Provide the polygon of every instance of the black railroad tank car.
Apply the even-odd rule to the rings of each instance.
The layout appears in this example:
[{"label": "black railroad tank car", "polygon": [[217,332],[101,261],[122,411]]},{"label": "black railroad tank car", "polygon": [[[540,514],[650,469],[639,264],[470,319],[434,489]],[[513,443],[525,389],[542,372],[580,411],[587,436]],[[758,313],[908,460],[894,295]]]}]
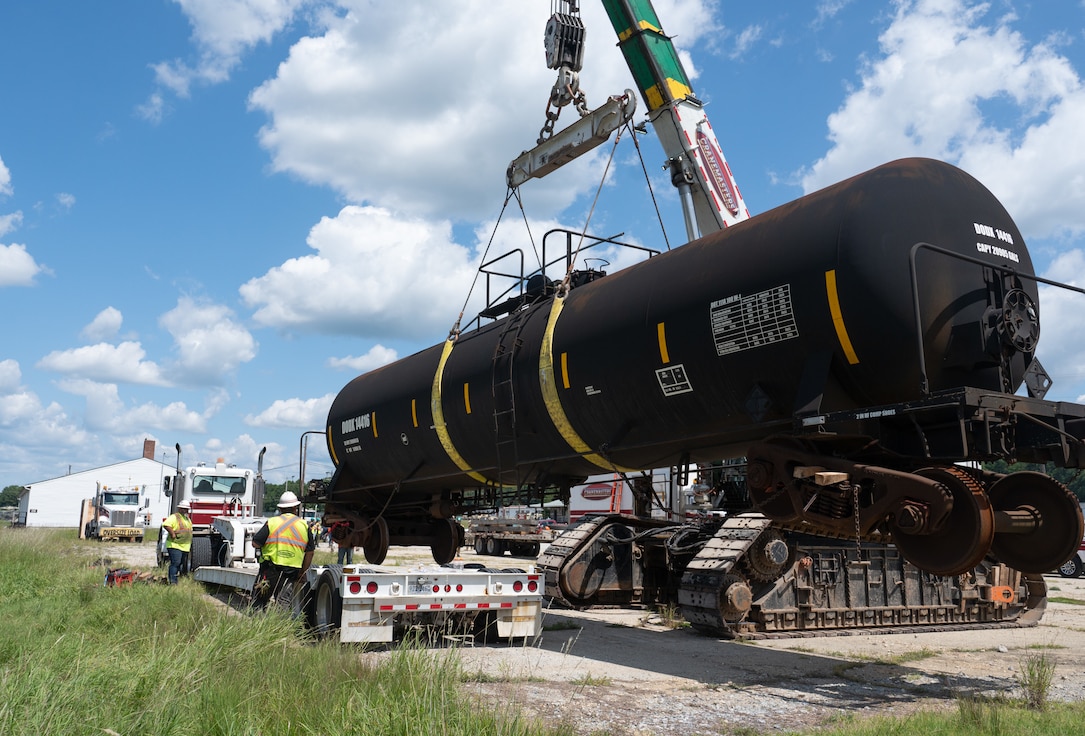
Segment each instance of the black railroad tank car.
[{"label": "black railroad tank car", "polygon": [[[496,484],[514,461],[520,482],[581,477],[604,470],[649,468],[743,454],[749,443],[787,430],[804,410],[835,411],[913,400],[930,391],[966,386],[1012,393],[1019,387],[1033,355],[1039,326],[1035,282],[1023,278],[1013,288],[1020,313],[1012,340],[994,341],[1007,270],[1032,275],[1032,262],[1022,237],[1003,205],[980,183],[954,166],[929,159],[904,159],[880,167],[551,299],[545,299],[502,319],[354,379],[336,398],[328,415],[327,440],[337,471],[326,494],[327,501],[364,501],[370,512],[439,491]],[[512,368],[495,356],[500,345],[512,356]],[[922,361],[916,323],[916,309],[921,314]]]}]

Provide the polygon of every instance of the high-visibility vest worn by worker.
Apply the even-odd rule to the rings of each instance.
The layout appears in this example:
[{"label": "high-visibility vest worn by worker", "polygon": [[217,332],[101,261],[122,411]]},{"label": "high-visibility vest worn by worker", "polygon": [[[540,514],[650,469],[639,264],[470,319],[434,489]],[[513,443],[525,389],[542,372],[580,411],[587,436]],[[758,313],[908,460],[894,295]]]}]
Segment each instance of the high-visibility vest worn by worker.
[{"label": "high-visibility vest worn by worker", "polygon": [[191,519],[178,513],[173,513],[163,524],[164,527],[168,527],[174,531],[174,535],[167,538],[166,545],[167,549],[177,549],[183,552],[189,552],[191,547],[193,527]]},{"label": "high-visibility vest worn by worker", "polygon": [[309,530],[305,521],[296,515],[287,513],[268,520],[268,536],[261,550],[261,561],[267,561],[282,567],[301,568],[305,552],[309,539]]}]

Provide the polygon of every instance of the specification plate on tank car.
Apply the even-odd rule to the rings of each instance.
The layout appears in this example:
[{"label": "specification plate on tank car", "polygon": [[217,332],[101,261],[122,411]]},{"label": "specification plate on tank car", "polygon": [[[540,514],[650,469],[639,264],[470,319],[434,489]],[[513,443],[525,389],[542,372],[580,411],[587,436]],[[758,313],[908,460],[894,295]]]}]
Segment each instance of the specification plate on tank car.
[{"label": "specification plate on tank car", "polygon": [[710,314],[713,336],[717,352],[721,356],[798,337],[798,330],[791,301],[790,285],[786,284],[748,296],[735,295],[712,302],[710,306]]}]

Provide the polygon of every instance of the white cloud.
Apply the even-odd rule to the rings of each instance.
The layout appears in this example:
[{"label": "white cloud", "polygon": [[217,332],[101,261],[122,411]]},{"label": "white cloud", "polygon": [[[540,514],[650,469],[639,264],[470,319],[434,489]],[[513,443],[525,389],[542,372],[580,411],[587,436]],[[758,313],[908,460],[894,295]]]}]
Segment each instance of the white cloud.
[{"label": "white cloud", "polygon": [[0,287],[9,286],[25,286],[33,284],[34,278],[39,273],[46,272],[45,268],[39,264],[35,260],[27,251],[25,246],[21,244],[4,245],[0,243]]},{"label": "white cloud", "polygon": [[49,353],[36,364],[38,368],[57,372],[80,378],[103,383],[113,382],[165,386],[169,384],[155,363],[144,360],[145,352],[138,342],[125,341],[117,345],[102,343]]},{"label": "white cloud", "polygon": [[[269,41],[292,21],[298,10],[306,5],[315,4],[314,0],[175,0],[192,26],[192,37],[198,56],[196,60],[174,59],[153,64],[157,85],[187,99],[193,83],[216,84],[228,80],[231,72],[240,63],[243,53],[260,43]],[[161,121],[168,108],[162,93],[156,90],[137,110],[144,119],[156,123]]]},{"label": "white cloud", "polygon": [[733,59],[737,59],[742,57],[760,40],[763,34],[763,28],[759,25],[752,25],[745,28],[739,33],[732,46],[729,57]]},{"label": "white cloud", "polygon": [[0,237],[1,237],[14,230],[21,224],[23,216],[21,211],[17,211],[6,215],[0,215]]},{"label": "white cloud", "polygon": [[148,402],[128,409],[121,398],[116,384],[78,378],[61,380],[58,385],[61,390],[84,397],[86,402],[85,425],[90,430],[113,433],[126,431],[133,427],[166,430],[174,432],[192,432],[201,433],[206,431],[206,416],[187,408],[184,402],[172,402],[164,406]]},{"label": "white cloud", "polygon": [[451,241],[451,225],[395,216],[387,210],[370,207],[347,206],[334,218],[324,218],[311,231],[307,242],[317,253],[293,259],[242,285],[240,292],[247,305],[256,308],[254,317],[259,324],[284,328],[379,336],[416,337],[430,336],[440,327],[451,328],[450,319],[462,305],[466,285],[471,283],[475,269],[469,251]]},{"label": "white cloud", "polygon": [[[1085,342],[1081,341],[1082,314],[1085,309],[1085,295],[1056,287],[1041,285],[1039,295],[1041,332],[1037,356],[1051,377],[1054,384],[1047,398],[1082,401],[1081,395],[1085,390]],[[1047,278],[1081,288],[1085,286],[1085,251],[1077,248],[1061,253],[1043,274]]]},{"label": "white cloud", "polygon": [[[1085,98],[1079,78],[1069,62],[1046,43],[1031,45],[1012,27],[1013,15],[989,19],[990,6],[966,0],[898,0],[895,18],[880,38],[882,56],[864,67],[860,85],[828,120],[831,149],[801,176],[804,190],[811,191],[898,157],[920,155],[955,162],[985,183],[1010,209],[1019,227],[1030,237],[1085,232],[1085,146],[1080,146],[1080,131],[1085,128]],[[997,118],[987,111],[992,104],[1011,107],[1011,115]]]},{"label": "white cloud", "polygon": [[321,397],[309,399],[300,399],[296,398],[274,401],[271,406],[258,414],[246,416],[244,421],[251,426],[265,428],[294,428],[307,429],[324,426],[328,412],[336,394],[329,393]]},{"label": "white cloud", "polygon": [[10,359],[0,360],[0,394],[6,394],[15,390],[19,387],[22,378],[19,364],[16,360]]},{"label": "white cloud", "polygon": [[113,337],[119,332],[123,319],[121,312],[114,307],[110,306],[98,313],[91,323],[84,327],[80,334],[87,340],[101,342]]},{"label": "white cloud", "polygon": [[10,171],[4,163],[2,157],[0,157],[0,195],[10,195],[14,192],[11,183],[11,178]]},{"label": "white cloud", "polygon": [[328,365],[333,368],[340,369],[348,369],[360,373],[364,373],[397,360],[399,354],[394,350],[377,344],[362,356],[350,356],[343,358],[329,358]]},{"label": "white cloud", "polygon": [[[541,35],[549,13],[545,4],[497,3],[486,0],[436,3],[413,0],[397,3],[342,0],[343,16],[329,19],[322,33],[298,40],[275,76],[251,93],[250,106],[269,115],[259,139],[272,155],[274,171],[289,172],[311,183],[331,186],[353,204],[369,204],[413,215],[457,221],[490,218],[505,189],[505,172],[512,158],[535,143],[556,73],[544,66]],[[608,97],[635,87],[601,3],[583,6],[584,23],[590,29],[581,84],[593,109]],[[710,2],[657,2],[668,33],[675,36],[689,74],[696,75],[685,48],[712,32]],[[525,197],[540,217],[540,206],[558,212],[601,178],[601,154],[574,164],[595,176],[536,181],[525,187]],[[576,120],[576,112],[566,108],[557,128]]]},{"label": "white cloud", "polygon": [[186,383],[215,383],[225,375],[235,372],[238,366],[253,359],[256,355],[257,343],[247,329],[235,320],[233,312],[225,306],[198,302],[188,297],[182,297],[175,308],[162,316],[158,323],[173,335],[178,361],[169,371],[180,381]]},{"label": "white cloud", "polygon": [[69,193],[57,193],[56,197],[58,203],[63,209],[68,210],[74,207],[76,200],[75,196]]}]

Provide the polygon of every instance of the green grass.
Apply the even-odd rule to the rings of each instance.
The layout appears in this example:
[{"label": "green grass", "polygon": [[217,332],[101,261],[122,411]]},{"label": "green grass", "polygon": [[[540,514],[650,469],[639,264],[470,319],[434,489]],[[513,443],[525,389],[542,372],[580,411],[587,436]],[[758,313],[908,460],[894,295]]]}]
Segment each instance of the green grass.
[{"label": "green grass", "polygon": [[1048,602],[1061,603],[1075,605],[1085,605],[1085,601],[1078,599],[1071,598],[1065,597],[1049,597]]},{"label": "green grass", "polygon": [[1018,734],[1033,736],[1064,736],[1085,734],[1085,703],[1063,704],[1053,705],[1042,712],[1028,710],[1012,703],[968,698],[957,701],[956,709],[945,713],[922,712],[903,717],[883,717],[867,718],[848,717],[828,728],[817,731],[818,736],[922,736],[926,735],[949,736],[1010,736]]},{"label": "green grass", "polygon": [[220,735],[365,733],[369,734],[536,735],[567,733],[526,720],[510,705],[496,711],[465,696],[459,685],[465,680],[456,650],[434,652],[415,647],[400,647],[377,658],[355,647],[307,640],[297,623],[282,614],[230,615],[214,604],[191,578],[176,586],[145,585],[106,589],[103,569],[94,565],[93,543],[78,543],[73,532],[0,529],[0,672],[0,734],[88,734]]}]

